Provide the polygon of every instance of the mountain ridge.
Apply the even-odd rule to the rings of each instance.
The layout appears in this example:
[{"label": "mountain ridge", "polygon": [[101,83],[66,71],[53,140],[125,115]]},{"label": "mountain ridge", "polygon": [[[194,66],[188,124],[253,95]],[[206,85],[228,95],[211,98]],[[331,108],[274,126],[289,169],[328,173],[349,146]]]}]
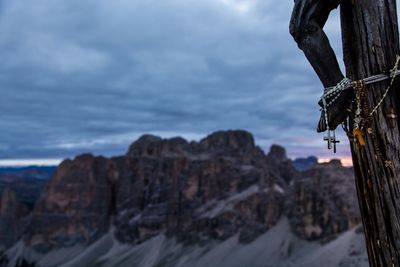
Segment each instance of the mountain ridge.
[{"label": "mountain ridge", "polygon": [[[214,132],[198,142],[189,142],[181,138],[164,139],[154,136],[144,135],[132,144],[125,155],[109,158],[84,154],[60,164],[33,210],[26,219],[27,223],[18,242],[4,253],[1,266],[18,266],[18,262],[26,264],[40,264],[44,267],[58,266],[54,261],[42,264],[53,253],[80,247],[90,250],[112,231],[111,239],[134,249],[161,235],[185,248],[196,246],[210,247],[214,244],[222,244],[236,236],[239,246],[249,246],[276,226],[285,216],[291,233],[306,242],[332,242],[339,236],[357,226],[361,222],[357,209],[349,208],[342,210],[335,203],[346,207],[356,200],[351,187],[352,173],[336,162],[314,166],[306,172],[298,172],[288,157],[283,147],[273,146],[267,156],[255,143],[251,134],[243,130]],[[325,184],[333,189],[331,194],[321,193],[319,189]],[[335,177],[347,182],[334,186]],[[84,266],[97,266],[96,259]],[[155,261],[153,266],[165,266]],[[161,263],[167,259],[160,258]]]}]

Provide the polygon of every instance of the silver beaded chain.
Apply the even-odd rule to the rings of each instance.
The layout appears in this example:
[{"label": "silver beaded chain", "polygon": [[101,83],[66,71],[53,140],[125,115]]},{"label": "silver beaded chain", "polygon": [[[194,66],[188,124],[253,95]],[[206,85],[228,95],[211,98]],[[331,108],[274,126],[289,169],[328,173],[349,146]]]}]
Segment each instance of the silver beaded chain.
[{"label": "silver beaded chain", "polygon": [[352,81],[348,78],[346,77],[342,80],[335,86],[331,89],[325,91],[322,97],[323,98],[327,99],[332,98],[329,102],[325,103],[327,108],[333,104],[339,97],[343,91],[344,90],[350,86],[348,85],[352,85]]},{"label": "silver beaded chain", "polygon": [[[376,75],[354,82],[346,77],[339,82],[336,86],[326,88],[321,98],[322,104],[322,109],[324,113],[324,118],[326,125],[326,129],[328,133],[328,137],[323,139],[328,142],[328,149],[330,149],[331,136],[331,132],[329,126],[328,113],[328,109],[340,96],[343,91],[347,89],[354,88],[361,81],[364,85],[371,84],[389,79],[391,79],[390,83],[381,98],[376,105],[369,114],[369,118],[377,111],[384,101],[394,83],[395,79],[400,73],[398,69],[400,65],[400,56],[397,54],[395,64],[389,75],[383,74]],[[361,102],[358,95],[356,93],[356,98],[352,101],[356,103],[356,108],[354,116],[353,126],[355,129],[361,127],[362,120],[361,115]],[[337,143],[335,139],[335,134],[333,130],[333,144]],[[336,149],[335,145],[333,149]]]}]

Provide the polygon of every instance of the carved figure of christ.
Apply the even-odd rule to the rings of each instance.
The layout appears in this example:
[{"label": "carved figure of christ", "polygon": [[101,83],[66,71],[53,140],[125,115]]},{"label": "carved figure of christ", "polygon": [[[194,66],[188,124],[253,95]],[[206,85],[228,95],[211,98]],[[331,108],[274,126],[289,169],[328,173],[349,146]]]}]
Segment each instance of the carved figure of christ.
[{"label": "carved figure of christ", "polygon": [[[290,23],[290,32],[299,47],[303,52],[315,71],[325,88],[334,86],[340,82],[344,77],[341,71],[335,54],[323,29],[332,10],[336,9],[340,4],[341,0],[295,0]],[[353,98],[353,94],[352,90],[345,90],[340,96],[335,103],[328,107],[327,111],[328,115],[328,122],[330,130],[333,130],[346,119]],[[322,109],[320,120],[317,127],[317,132],[323,132],[327,130],[325,115]]]}]

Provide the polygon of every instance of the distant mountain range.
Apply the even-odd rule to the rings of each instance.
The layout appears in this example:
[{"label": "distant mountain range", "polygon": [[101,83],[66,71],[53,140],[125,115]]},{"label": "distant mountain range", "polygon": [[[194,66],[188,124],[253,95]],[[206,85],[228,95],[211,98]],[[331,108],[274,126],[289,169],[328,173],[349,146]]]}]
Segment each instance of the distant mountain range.
[{"label": "distant mountain range", "polygon": [[55,166],[51,167],[33,166],[28,166],[26,167],[0,167],[0,195],[2,195],[2,192],[6,189],[13,191],[21,202],[26,205],[28,209],[32,209],[52,174],[56,171],[57,167]]},{"label": "distant mountain range", "polygon": [[29,178],[40,179],[47,179],[56,171],[57,167],[58,166],[28,166],[16,167],[10,166],[12,167],[0,167],[0,175],[4,176],[7,175],[13,175],[19,177]]},{"label": "distant mountain range", "polygon": [[255,144],[252,135],[244,130],[216,132],[197,142],[189,142],[182,138],[163,139],[153,135],[144,135],[132,144],[125,155],[111,158],[99,157],[87,154],[62,162],[48,182],[41,196],[36,202],[32,211],[27,210],[12,190],[4,190],[0,202],[0,266],[17,267],[35,266],[48,267],[190,267],[336,267],[340,266],[363,267],[368,265],[357,202],[352,168],[343,167],[338,160],[319,165],[314,159],[301,160],[296,163],[287,158],[285,148],[273,145],[267,155]]},{"label": "distant mountain range", "polygon": [[310,169],[316,165],[318,164],[318,158],[314,156],[310,156],[306,158],[298,158],[293,161],[293,166],[299,171],[305,171]]},{"label": "distant mountain range", "polygon": [[[28,209],[32,209],[34,205],[51,176],[57,170],[57,166],[10,166],[0,167],[0,197],[3,191],[7,188],[16,193],[17,199],[27,206]],[[304,171],[309,169],[318,163],[318,159],[314,156],[310,156],[306,158],[297,158],[292,162],[294,167],[299,171]]]}]

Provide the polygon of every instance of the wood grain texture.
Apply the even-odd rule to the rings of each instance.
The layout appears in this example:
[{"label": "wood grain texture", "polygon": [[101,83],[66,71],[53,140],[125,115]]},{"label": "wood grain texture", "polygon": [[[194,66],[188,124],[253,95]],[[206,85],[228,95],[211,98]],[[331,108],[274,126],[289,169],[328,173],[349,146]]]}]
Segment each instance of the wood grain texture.
[{"label": "wood grain texture", "polygon": [[[391,108],[398,114],[400,109],[400,83],[397,81],[382,105],[369,123],[373,133],[365,133],[366,147],[361,147],[351,141],[351,145],[359,202],[365,230],[370,264],[373,267],[395,267],[400,266],[400,146],[399,123],[398,118],[394,128],[390,127],[386,117]],[[341,11],[344,58],[347,75],[351,80],[356,80],[387,71],[392,68],[399,53],[398,26],[395,0],[366,0],[348,1],[342,2]],[[379,101],[390,81],[367,86],[369,111],[373,108]]]}]

